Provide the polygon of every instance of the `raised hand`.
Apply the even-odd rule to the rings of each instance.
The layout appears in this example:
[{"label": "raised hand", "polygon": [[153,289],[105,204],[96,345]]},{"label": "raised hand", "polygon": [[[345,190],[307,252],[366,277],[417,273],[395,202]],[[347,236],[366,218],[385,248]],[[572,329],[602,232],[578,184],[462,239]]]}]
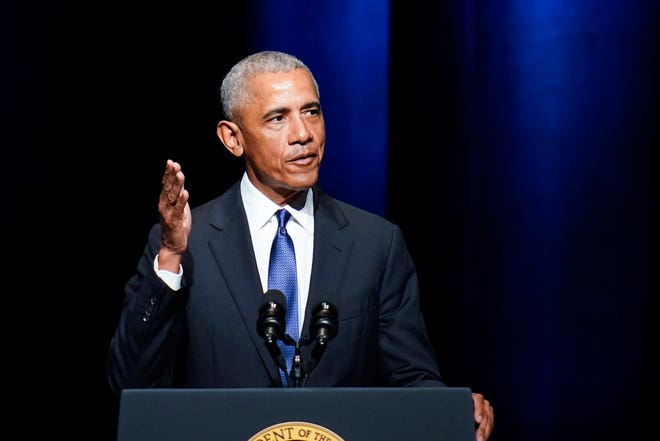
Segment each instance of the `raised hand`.
[{"label": "raised hand", "polygon": [[187,248],[188,237],[191,229],[191,211],[188,203],[189,197],[188,191],[184,187],[185,178],[180,164],[168,159],[161,183],[161,189],[158,206],[161,228],[161,235],[162,243],[158,258],[159,269],[178,272],[181,257]]}]

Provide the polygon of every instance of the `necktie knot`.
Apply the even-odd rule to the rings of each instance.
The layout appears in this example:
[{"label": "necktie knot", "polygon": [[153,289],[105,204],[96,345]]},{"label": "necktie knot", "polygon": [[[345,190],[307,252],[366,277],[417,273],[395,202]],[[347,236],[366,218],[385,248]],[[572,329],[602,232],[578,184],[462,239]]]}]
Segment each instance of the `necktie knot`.
[{"label": "necktie knot", "polygon": [[279,209],[276,214],[278,221],[278,230],[280,234],[286,234],[286,225],[288,222],[290,218],[291,214],[285,209]]}]

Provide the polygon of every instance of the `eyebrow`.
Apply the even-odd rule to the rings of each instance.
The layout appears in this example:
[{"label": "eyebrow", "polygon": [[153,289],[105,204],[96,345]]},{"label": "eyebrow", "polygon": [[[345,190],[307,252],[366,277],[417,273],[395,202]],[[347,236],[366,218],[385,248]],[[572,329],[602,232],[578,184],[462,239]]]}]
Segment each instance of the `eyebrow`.
[{"label": "eyebrow", "polygon": [[[287,107],[279,107],[270,110],[263,115],[262,119],[266,120],[277,114],[288,114],[291,110]],[[302,110],[313,108],[321,108],[320,102],[316,101],[311,101],[301,106]]]}]

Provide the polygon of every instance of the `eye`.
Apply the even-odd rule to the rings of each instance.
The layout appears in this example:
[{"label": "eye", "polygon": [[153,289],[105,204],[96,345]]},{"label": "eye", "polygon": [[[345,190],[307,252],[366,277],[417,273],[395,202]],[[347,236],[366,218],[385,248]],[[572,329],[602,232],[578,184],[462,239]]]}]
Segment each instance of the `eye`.
[{"label": "eye", "polygon": [[280,114],[276,115],[275,115],[269,119],[268,118],[268,122],[280,122],[284,120],[284,116]]},{"label": "eye", "polygon": [[308,108],[303,111],[303,114],[307,116],[315,116],[320,115],[321,111],[322,110],[318,107],[310,107],[312,108]]}]

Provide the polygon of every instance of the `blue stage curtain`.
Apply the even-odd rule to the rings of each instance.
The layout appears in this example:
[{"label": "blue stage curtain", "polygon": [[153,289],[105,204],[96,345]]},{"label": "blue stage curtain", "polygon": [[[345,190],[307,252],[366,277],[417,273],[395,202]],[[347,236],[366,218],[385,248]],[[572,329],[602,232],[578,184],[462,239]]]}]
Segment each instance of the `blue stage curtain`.
[{"label": "blue stage curtain", "polygon": [[328,193],[375,213],[384,214],[386,209],[388,96],[389,40],[389,2],[376,0],[359,1],[337,0],[330,2],[303,2],[288,0],[276,2],[261,0],[257,11],[260,23],[250,29],[257,49],[283,50],[299,57],[310,67],[320,86],[321,101],[326,121],[327,138],[325,155],[319,182]]},{"label": "blue stage curtain", "polygon": [[[413,47],[439,65],[426,64],[413,74],[397,68],[410,53],[393,49],[393,96],[423,96],[409,103],[415,114],[401,126],[423,128],[423,133],[393,129],[390,137],[393,187],[417,189],[415,196],[407,193],[393,199],[388,213],[402,223],[419,267],[425,312],[448,383],[469,385],[493,400],[497,417],[495,440],[639,439],[652,421],[657,381],[650,361],[657,355],[657,339],[652,329],[657,311],[657,195],[656,186],[658,134],[658,2],[613,0],[483,1],[473,0],[417,11],[393,2],[393,46]],[[412,35],[398,32],[404,18]],[[412,79],[418,79],[416,92],[410,91]]]}]

